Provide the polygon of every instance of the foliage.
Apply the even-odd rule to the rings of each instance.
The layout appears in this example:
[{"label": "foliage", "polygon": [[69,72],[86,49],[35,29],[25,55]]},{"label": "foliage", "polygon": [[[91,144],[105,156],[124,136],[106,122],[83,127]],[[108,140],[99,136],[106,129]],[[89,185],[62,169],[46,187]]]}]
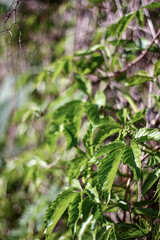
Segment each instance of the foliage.
[{"label": "foliage", "polygon": [[[78,21],[64,27],[64,18],[61,28],[61,36],[58,41],[54,40],[57,48],[47,64],[43,64],[43,54],[33,57],[31,65],[38,65],[36,72],[34,67],[26,73],[17,75],[14,84],[10,79],[8,86],[3,82],[0,100],[0,120],[1,128],[0,132],[1,160],[0,165],[1,169],[0,186],[0,199],[2,203],[2,210],[0,218],[5,221],[0,221],[0,238],[17,239],[67,239],[91,239],[96,240],[119,239],[159,239],[160,226],[159,222],[160,192],[160,170],[159,166],[160,162],[159,144],[160,140],[160,124],[159,120],[160,100],[156,96],[159,92],[160,61],[150,61],[152,71],[141,68],[138,58],[143,50],[142,58],[147,57],[143,54],[159,54],[156,41],[149,48],[148,39],[141,38],[146,29],[148,17],[144,13],[144,9],[151,12],[151,22],[157,21],[152,16],[154,11],[159,11],[160,4],[155,2],[131,12],[126,12],[126,6],[122,4],[122,10],[125,14],[117,21],[109,25],[105,30],[98,26],[91,39],[87,39],[91,47],[74,50],[71,54],[65,54],[65,45],[68,40],[66,36],[69,28],[73,30]],[[44,9],[48,9],[48,21],[43,27],[57,31],[59,26],[54,26],[50,21],[52,14],[48,6],[57,7],[59,14],[66,12],[66,19],[70,18],[70,9],[74,8],[73,1],[63,2],[56,4],[48,1],[48,5],[44,3]],[[37,23],[40,18],[39,11],[37,18],[33,15],[32,8],[27,9],[31,12],[25,23],[22,22],[22,29],[25,33],[23,41],[28,46],[28,54],[36,48],[36,44],[30,49],[31,42],[27,38],[27,31],[32,26],[37,37]],[[97,9],[97,22],[104,20],[104,4],[107,1],[89,0],[82,11],[93,11]],[[130,28],[134,23],[143,33],[137,37],[137,42],[130,35]],[[13,85],[15,104],[10,95],[4,93]],[[119,15],[119,9],[115,2],[111,5],[111,17],[116,8]],[[138,72],[132,69],[132,63],[139,66]],[[37,52],[43,50],[38,48]],[[66,43],[60,40],[65,39]]]}]

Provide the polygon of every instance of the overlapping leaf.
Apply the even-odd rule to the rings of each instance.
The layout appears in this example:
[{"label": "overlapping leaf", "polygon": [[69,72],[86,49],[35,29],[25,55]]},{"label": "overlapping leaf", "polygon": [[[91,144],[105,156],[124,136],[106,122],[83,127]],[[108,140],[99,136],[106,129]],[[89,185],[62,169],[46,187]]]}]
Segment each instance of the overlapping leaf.
[{"label": "overlapping leaf", "polygon": [[140,149],[136,143],[132,142],[131,144],[131,148],[130,146],[126,146],[124,149],[123,156],[123,162],[124,164],[128,164],[134,173],[138,181],[139,177],[140,179],[141,173],[141,162],[140,158],[141,154],[141,150]]},{"label": "overlapping leaf", "polygon": [[52,231],[62,215],[69,205],[79,193],[77,192],[73,189],[67,189],[62,192],[50,206],[47,210],[46,212],[45,219],[45,226],[46,224],[45,230],[46,240],[48,240],[50,239],[50,235]]},{"label": "overlapping leaf", "polygon": [[135,131],[134,136],[135,141],[138,142],[142,142],[146,141],[155,140],[160,141],[160,130],[158,129],[150,129],[142,128],[140,129]]}]

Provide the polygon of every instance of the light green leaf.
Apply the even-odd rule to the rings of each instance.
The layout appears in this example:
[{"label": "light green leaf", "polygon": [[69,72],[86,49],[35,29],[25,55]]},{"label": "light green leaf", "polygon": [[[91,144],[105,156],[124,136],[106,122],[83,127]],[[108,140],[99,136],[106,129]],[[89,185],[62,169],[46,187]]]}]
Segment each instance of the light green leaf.
[{"label": "light green leaf", "polygon": [[158,168],[156,169],[149,174],[143,185],[142,190],[142,195],[144,195],[152,186],[159,177],[160,175],[160,168]]},{"label": "light green leaf", "polygon": [[136,74],[126,79],[125,85],[128,86],[133,86],[141,84],[147,81],[153,81],[153,78],[146,73],[147,72],[141,71]]},{"label": "light green leaf", "polygon": [[137,144],[132,141],[131,146],[130,148],[130,146],[126,146],[124,149],[123,155],[122,159],[123,157],[123,162],[124,164],[128,164],[134,173],[135,177],[136,175],[137,181],[140,178],[141,174],[141,162],[140,158],[141,154],[141,151]]},{"label": "light green leaf", "polygon": [[142,128],[140,129],[135,131],[134,136],[134,140],[137,142],[143,142],[147,141],[154,140],[160,141],[160,133],[159,129],[150,129]]},{"label": "light green leaf", "polygon": [[73,189],[67,189],[62,192],[50,206],[47,210],[46,212],[45,219],[45,230],[46,240],[48,240],[50,239],[50,235],[52,231],[62,215],[69,205],[79,193],[77,192]]},{"label": "light green leaf", "polygon": [[158,2],[154,2],[141,8],[142,9],[146,8],[147,9],[151,9],[160,8],[160,3]]},{"label": "light green leaf", "polygon": [[138,121],[146,116],[146,109],[141,110],[143,111],[138,112],[131,117],[129,122],[132,123],[134,123]]},{"label": "light green leaf", "polygon": [[104,93],[102,91],[98,90],[95,95],[94,98],[94,100],[95,104],[99,106],[99,107],[107,105],[106,104],[106,97]]},{"label": "light green leaf", "polygon": [[124,32],[131,21],[136,14],[136,12],[132,13],[129,13],[129,14],[122,17],[118,22],[113,24],[109,26],[107,30],[106,35],[105,37],[107,38],[111,36],[116,36],[118,33],[119,37],[122,35],[123,31]]},{"label": "light green leaf", "polygon": [[121,160],[122,154],[123,152],[121,148],[116,149],[115,147],[115,150],[114,150],[104,158],[100,160],[100,164],[98,168],[98,173],[99,183],[102,188],[102,190],[106,192],[109,196],[112,186],[113,182],[115,178],[118,167]]},{"label": "light green leaf", "polygon": [[98,45],[95,45],[91,47],[86,50],[79,50],[73,55],[78,56],[83,56],[91,54],[97,50],[104,48],[102,47],[104,46],[100,44],[96,44]]},{"label": "light green leaf", "polygon": [[154,65],[154,77],[157,78],[160,74],[160,60],[157,60],[155,64]]},{"label": "light green leaf", "polygon": [[72,230],[73,236],[75,235],[76,231],[76,225],[79,218],[80,218],[82,205],[82,197],[81,193],[78,193],[78,194],[74,199],[71,204],[70,203],[68,214],[69,212],[68,223],[68,224],[71,230]]}]

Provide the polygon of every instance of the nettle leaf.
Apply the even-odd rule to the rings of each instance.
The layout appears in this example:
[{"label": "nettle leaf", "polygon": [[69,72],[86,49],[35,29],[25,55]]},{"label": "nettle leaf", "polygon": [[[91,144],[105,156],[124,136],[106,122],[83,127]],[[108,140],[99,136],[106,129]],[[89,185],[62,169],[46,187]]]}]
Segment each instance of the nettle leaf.
[{"label": "nettle leaf", "polygon": [[83,143],[85,147],[86,151],[90,157],[91,156],[93,155],[93,146],[91,145],[93,145],[92,141],[93,129],[92,124],[90,124],[86,133],[83,139]]},{"label": "nettle leaf", "polygon": [[110,196],[110,192],[112,187],[113,182],[115,178],[117,170],[121,160],[122,154],[123,153],[122,148],[117,148],[119,149],[114,148],[116,149],[111,152],[104,158],[100,160],[100,164],[98,167],[98,175],[99,183],[102,188],[103,192],[104,190],[108,196]]},{"label": "nettle leaf", "polygon": [[150,76],[145,71],[141,71],[136,74],[126,79],[125,85],[128,86],[133,86],[141,84],[147,81],[153,81],[153,78]]},{"label": "nettle leaf", "polygon": [[88,161],[88,160],[85,156],[81,156],[71,160],[68,165],[67,176],[68,174],[69,181],[71,184],[72,179],[77,179],[81,173],[82,173],[85,168]]},{"label": "nettle leaf", "polygon": [[154,65],[154,77],[157,78],[160,74],[160,60],[158,60]]},{"label": "nettle leaf", "polygon": [[82,203],[82,195],[80,192],[74,199],[71,204],[70,203],[68,214],[69,212],[68,223],[68,224],[71,230],[72,230],[73,236],[75,235],[76,231],[76,226],[77,222],[81,215]]},{"label": "nettle leaf", "polygon": [[117,132],[121,131],[121,129],[122,129],[120,125],[116,124],[117,125],[112,124],[114,125],[107,124],[109,125],[104,125],[99,127],[99,131],[96,135],[93,142],[93,145],[97,147],[100,143],[108,137],[116,133]]},{"label": "nettle leaf", "polygon": [[150,155],[147,165],[147,167],[151,167],[156,165],[159,164],[160,164],[160,152],[155,152],[157,153],[153,153],[153,155]]},{"label": "nettle leaf", "polygon": [[51,233],[57,223],[69,205],[79,193],[77,192],[73,189],[66,189],[68,190],[64,190],[49,207],[46,212],[45,219],[45,232],[44,232],[46,236],[46,240],[49,240],[50,238]]},{"label": "nettle leaf", "polygon": [[116,234],[118,237],[118,239],[129,239],[127,240],[134,238],[139,238],[147,235],[149,233],[145,231],[145,228],[144,230],[138,225],[123,223],[118,223],[116,224],[115,225],[115,230]]},{"label": "nettle leaf", "polygon": [[95,156],[96,158],[100,157],[105,154],[107,154],[112,151],[116,149],[125,147],[125,146],[124,142],[120,141],[114,141],[116,142],[112,142],[105,146],[102,146],[96,151]]},{"label": "nettle leaf", "polygon": [[138,112],[137,112],[131,117],[129,121],[130,123],[134,123],[140,120],[146,116],[146,110],[148,109],[143,109],[142,111]]},{"label": "nettle leaf", "polygon": [[160,175],[160,168],[158,168],[156,169],[149,174],[143,185],[142,190],[142,195],[144,195],[153,185],[159,177]]},{"label": "nettle leaf", "polygon": [[123,31],[124,32],[131,21],[136,14],[136,12],[132,13],[131,13],[122,17],[118,22],[113,24],[109,26],[107,30],[106,35],[105,37],[107,38],[111,36],[116,36],[118,33],[119,37],[122,35]]},{"label": "nettle leaf", "polygon": [[79,74],[75,74],[74,77],[74,78],[76,81],[78,85],[78,88],[81,90],[90,97],[91,95],[91,84],[89,80],[84,76]]},{"label": "nettle leaf", "polygon": [[89,182],[88,182],[86,186],[85,191],[92,200],[93,201],[97,203],[100,203],[98,191],[97,191],[96,187],[92,187]]},{"label": "nettle leaf", "polygon": [[82,210],[83,220],[86,221],[89,216],[90,213],[92,208],[94,205],[95,204],[90,197],[86,197],[83,201],[82,206]]},{"label": "nettle leaf", "polygon": [[140,129],[135,131],[134,136],[134,140],[137,142],[143,142],[153,140],[160,141],[160,133],[159,129],[150,129],[142,128]]},{"label": "nettle leaf", "polygon": [[131,144],[131,148],[130,146],[126,146],[124,149],[123,155],[122,159],[123,157],[123,162],[124,164],[128,164],[134,173],[135,177],[136,175],[137,181],[141,176],[141,162],[140,158],[141,154],[141,151],[139,147],[136,143],[132,141]]}]

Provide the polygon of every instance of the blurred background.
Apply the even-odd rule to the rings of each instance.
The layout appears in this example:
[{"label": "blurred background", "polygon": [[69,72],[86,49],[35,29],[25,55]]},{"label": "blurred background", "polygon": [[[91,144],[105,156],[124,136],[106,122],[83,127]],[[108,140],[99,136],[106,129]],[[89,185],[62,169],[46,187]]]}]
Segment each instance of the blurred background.
[{"label": "blurred background", "polygon": [[[66,101],[84,98],[83,93],[72,88],[72,76],[70,56],[76,51],[88,48],[97,44],[106,44],[110,61],[110,71],[114,71],[129,61],[133,60],[142,50],[146,49],[160,25],[159,10],[143,12],[139,19],[139,26],[137,20],[133,20],[123,35],[121,44],[115,55],[116,41],[113,37],[107,44],[104,39],[108,25],[116,22],[127,13],[138,10],[142,6],[153,1],[129,0],[110,0],[106,1],[100,0],[26,0],[18,1],[0,0],[0,7],[0,125],[0,239],[21,239],[25,240],[36,239],[43,239],[44,223],[44,215],[49,203],[55,199],[57,195],[67,183],[66,173],[68,161],[76,155],[74,148],[65,152],[66,144],[64,136],[59,138],[58,131],[52,124],[52,111],[45,115],[48,109],[55,109]],[[87,73],[91,84],[93,94],[96,88],[105,88],[107,83],[98,84],[99,74],[106,71],[105,61],[101,53],[95,53],[91,59],[82,57],[74,68]],[[126,74],[130,75],[135,73],[139,68],[152,73],[153,62],[159,58],[159,41],[147,56]],[[148,83],[138,88],[134,87],[130,94],[140,110],[148,105]],[[106,88],[107,104],[109,108],[115,104],[118,109],[125,107],[128,103],[121,94],[117,95],[111,85]],[[53,235],[53,239],[71,239],[71,234],[68,230],[64,218],[58,226]],[[157,116],[160,106],[159,90],[155,88],[153,92],[154,98],[152,108],[151,123],[155,120],[158,127],[160,123]],[[155,27],[149,26],[144,14],[149,14]],[[64,238],[60,238],[62,227],[64,232]],[[9,27],[9,31],[2,32]]]}]

